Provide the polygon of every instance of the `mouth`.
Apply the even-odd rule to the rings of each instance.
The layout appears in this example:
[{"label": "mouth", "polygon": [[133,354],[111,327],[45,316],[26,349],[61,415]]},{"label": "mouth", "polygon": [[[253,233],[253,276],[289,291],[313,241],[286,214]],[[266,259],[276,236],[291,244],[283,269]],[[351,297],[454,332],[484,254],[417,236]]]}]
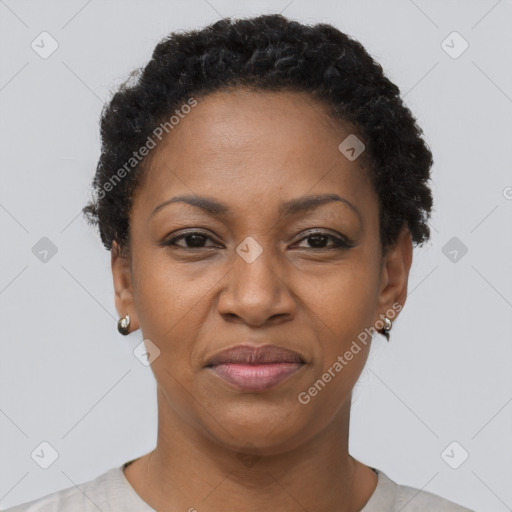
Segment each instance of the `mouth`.
[{"label": "mouth", "polygon": [[276,386],[296,373],[306,365],[305,359],[296,352],[274,345],[266,345],[258,347],[247,345],[238,345],[238,346],[225,350],[215,355],[208,361],[206,368],[239,391],[256,393],[266,391]]}]

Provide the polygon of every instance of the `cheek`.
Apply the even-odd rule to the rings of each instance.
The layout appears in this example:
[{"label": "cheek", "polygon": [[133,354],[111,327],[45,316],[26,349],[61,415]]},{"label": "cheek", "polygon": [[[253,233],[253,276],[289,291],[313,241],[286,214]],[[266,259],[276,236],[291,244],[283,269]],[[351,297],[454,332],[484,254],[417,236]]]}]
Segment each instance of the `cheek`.
[{"label": "cheek", "polygon": [[205,293],[215,282],[208,273],[203,273],[200,277],[192,275],[185,266],[170,260],[163,249],[157,249],[140,254],[136,259],[134,255],[133,271],[136,281],[134,292],[134,299],[138,317],[143,334],[148,337],[152,336],[164,342],[172,338],[185,329],[193,332],[194,316],[199,310]]},{"label": "cheek", "polygon": [[334,272],[324,275],[321,279],[311,280],[304,284],[301,294],[312,313],[312,320],[317,320],[319,325],[323,325],[323,329],[327,335],[326,346],[342,350],[344,345],[366,328],[373,318],[378,299],[377,295],[376,276],[371,263],[356,256],[337,268]]},{"label": "cheek", "polygon": [[355,268],[351,268],[350,276],[329,280],[329,286],[321,289],[314,289],[310,296],[310,321],[314,323],[315,335],[318,341],[318,357],[314,365],[309,381],[299,392],[297,398],[300,404],[309,409],[309,415],[324,423],[330,422],[346,401],[350,399],[351,393],[366,363],[372,337],[364,330],[369,327],[373,317],[376,302],[375,291],[367,271],[358,272]]},{"label": "cheek", "polygon": [[320,351],[315,370],[313,381],[322,380],[327,381],[329,390],[324,399],[337,401],[348,393],[355,384],[366,362],[371,340],[371,331],[377,300],[375,274],[370,270],[371,266],[361,258],[339,269],[337,273],[309,288],[308,302],[310,309],[310,321],[314,323]]}]

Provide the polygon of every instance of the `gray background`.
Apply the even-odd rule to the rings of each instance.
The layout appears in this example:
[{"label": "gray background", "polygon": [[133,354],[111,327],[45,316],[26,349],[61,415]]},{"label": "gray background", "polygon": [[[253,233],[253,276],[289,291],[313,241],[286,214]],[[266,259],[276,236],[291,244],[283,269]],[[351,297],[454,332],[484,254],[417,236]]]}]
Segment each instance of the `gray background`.
[{"label": "gray background", "polygon": [[[156,390],[153,374],[131,352],[142,341],[140,330],[125,338],[117,333],[109,253],[103,248],[95,231],[80,217],[99,154],[98,118],[105,99],[133,68],[145,64],[158,40],[172,30],[200,27],[224,16],[246,16],[275,11],[306,23],[329,22],[361,41],[399,87],[417,119],[434,154],[433,185],[435,200],[431,242],[415,251],[406,307],[393,328],[390,345],[380,335],[375,338],[368,364],[355,389],[350,444],[352,454],[400,482],[433,492],[477,510],[501,512],[512,509],[512,371],[512,285],[511,258],[512,178],[510,155],[512,128],[512,1],[312,1],[300,0],[236,2],[230,0],[146,1],[0,1],[0,133],[1,155],[0,220],[1,238],[0,265],[0,507],[5,508],[93,478],[112,467],[152,450],[156,439]],[[51,444],[60,455],[48,469],[42,469],[30,456],[43,440]],[[49,32],[60,47],[45,60],[30,47],[43,30]],[[457,59],[447,54],[441,43],[456,30],[470,45]],[[31,250],[45,236],[55,244],[58,252],[43,263]],[[449,466],[460,461],[464,449],[470,456],[457,470]],[[454,440],[458,445],[443,458],[441,453]],[[454,52],[461,48],[460,41],[447,40]]]}]

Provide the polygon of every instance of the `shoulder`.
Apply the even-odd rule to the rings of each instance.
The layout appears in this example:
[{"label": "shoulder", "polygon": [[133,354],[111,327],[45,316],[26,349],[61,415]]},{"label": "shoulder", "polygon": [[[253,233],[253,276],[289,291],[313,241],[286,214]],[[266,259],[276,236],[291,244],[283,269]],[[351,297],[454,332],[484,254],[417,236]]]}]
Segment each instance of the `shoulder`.
[{"label": "shoulder", "polygon": [[398,484],[388,477],[386,474],[379,470],[375,470],[378,476],[378,483],[374,493],[361,512],[426,512],[430,511],[441,512],[474,512],[474,511],[432,493],[415,488]]},{"label": "shoulder", "polygon": [[401,510],[404,512],[411,512],[432,510],[438,512],[473,512],[473,511],[461,505],[455,503],[432,493],[407,486],[397,485],[397,510]]},{"label": "shoulder", "polygon": [[8,509],[2,512],[87,512],[92,511],[96,512],[100,509],[105,511],[110,510],[108,507],[108,499],[109,485],[119,468],[113,468],[93,479],[86,482],[57,491],[39,498]]}]

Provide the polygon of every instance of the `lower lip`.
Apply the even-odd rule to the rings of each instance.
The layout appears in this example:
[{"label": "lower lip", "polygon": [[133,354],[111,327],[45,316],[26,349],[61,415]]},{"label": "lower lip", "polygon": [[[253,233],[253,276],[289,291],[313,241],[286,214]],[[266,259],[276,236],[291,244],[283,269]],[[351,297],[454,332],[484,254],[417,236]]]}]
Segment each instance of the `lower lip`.
[{"label": "lower lip", "polygon": [[252,365],[248,364],[226,363],[209,367],[215,374],[234,386],[238,389],[247,392],[262,392],[272,388],[302,368],[305,364],[297,363],[277,363]]}]

